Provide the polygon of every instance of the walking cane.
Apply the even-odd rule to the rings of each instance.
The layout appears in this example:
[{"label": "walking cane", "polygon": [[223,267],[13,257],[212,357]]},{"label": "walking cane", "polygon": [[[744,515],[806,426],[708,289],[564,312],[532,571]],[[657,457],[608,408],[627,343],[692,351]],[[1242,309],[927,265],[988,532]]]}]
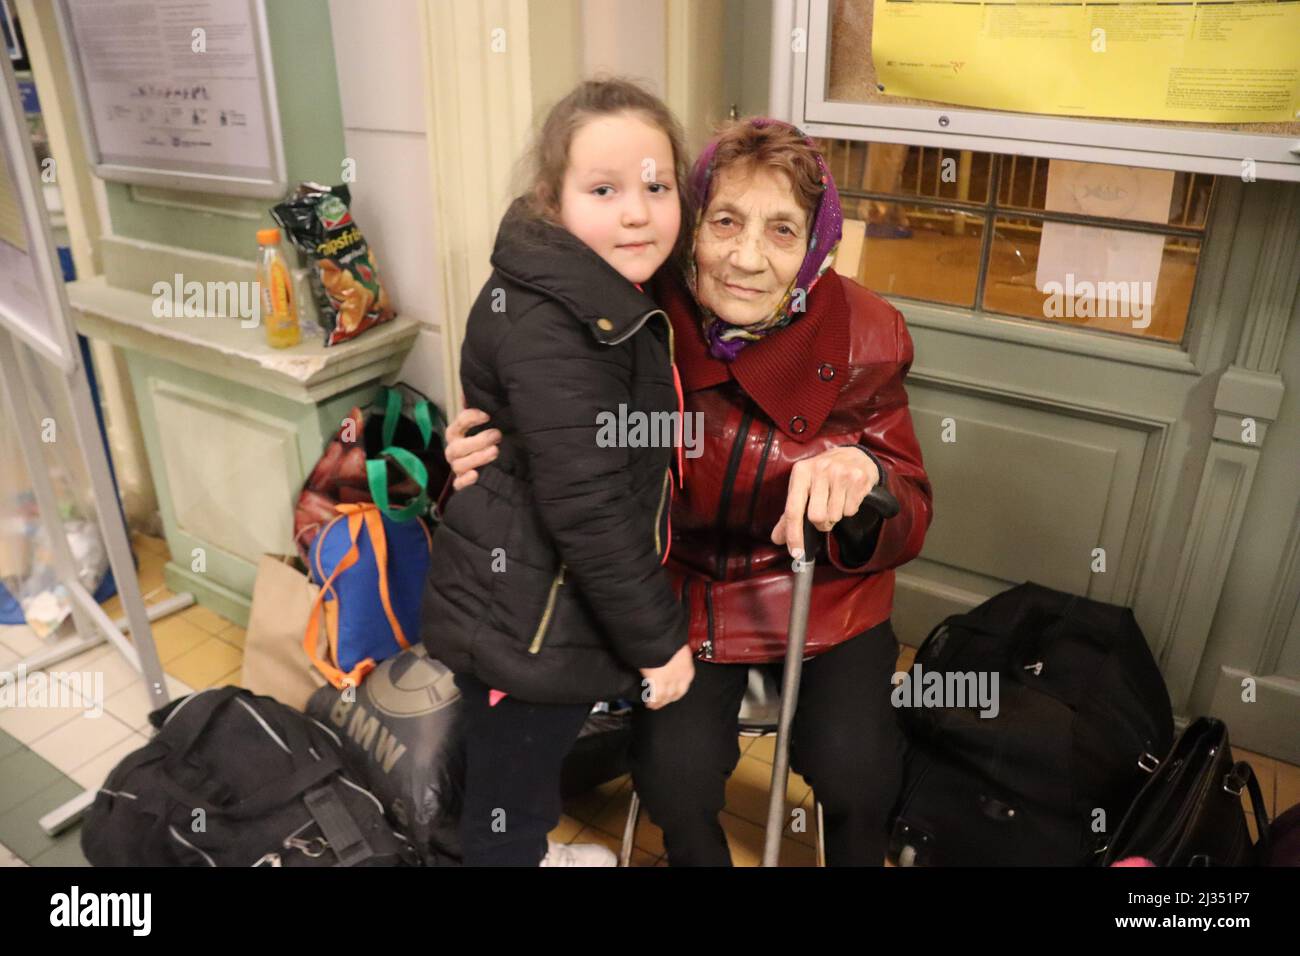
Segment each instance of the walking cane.
[{"label": "walking cane", "polygon": [[[775,749],[762,866],[773,867],[778,866],[780,841],[784,826],[784,806],[787,793],[790,728],[797,703],[804,652],[815,560],[816,542],[820,533],[805,515],[803,533],[805,558],[793,562],[795,577],[788,630],[787,645],[780,702],[777,739]],[[864,506],[870,506],[880,514],[882,520],[893,517],[899,510],[898,502],[886,488],[878,484],[863,501]]]}]

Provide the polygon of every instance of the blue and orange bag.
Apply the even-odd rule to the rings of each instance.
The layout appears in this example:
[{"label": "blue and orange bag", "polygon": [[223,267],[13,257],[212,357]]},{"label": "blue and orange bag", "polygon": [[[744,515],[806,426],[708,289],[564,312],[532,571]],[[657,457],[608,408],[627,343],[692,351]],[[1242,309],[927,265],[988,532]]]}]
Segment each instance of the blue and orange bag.
[{"label": "blue and orange bag", "polygon": [[[411,639],[418,640],[420,604],[424,582],[430,566],[431,535],[423,519],[394,521],[372,503],[337,504],[337,514],[313,540],[309,553],[309,572],[320,586],[305,633],[303,647],[315,667],[335,688],[358,685],[378,663],[411,647]],[[320,653],[320,631],[322,608],[327,642],[326,656]]]}]

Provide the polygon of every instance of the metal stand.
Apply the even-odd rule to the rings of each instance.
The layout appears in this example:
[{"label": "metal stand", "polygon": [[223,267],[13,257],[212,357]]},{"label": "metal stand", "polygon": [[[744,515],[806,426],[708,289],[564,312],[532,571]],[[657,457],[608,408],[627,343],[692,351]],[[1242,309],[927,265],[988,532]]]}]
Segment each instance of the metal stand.
[{"label": "metal stand", "polygon": [[[24,378],[15,342],[7,332],[0,332],[0,384],[11,421],[15,422],[20,446],[61,583],[67,588],[72,599],[72,616],[78,634],[19,662],[26,672],[36,671],[108,640],[145,679],[151,710],[165,705],[170,700],[149,625],[150,617],[141,596],[129,542],[95,420],[83,367],[78,363],[67,379],[72,403],[72,422],[77,442],[89,473],[103,540],[134,641],[128,641],[120,628],[101,608],[80,581],[37,437],[41,426],[19,384]],[[42,826],[50,836],[75,822],[89,803],[82,795],[42,819]],[[188,593],[179,602],[168,602],[168,610],[193,603]]]},{"label": "metal stand", "polygon": [[[98,426],[84,365],[75,346],[75,331],[61,279],[31,146],[8,59],[0,56],[0,164],[0,186],[9,185],[25,228],[26,249],[7,244],[7,254],[20,274],[5,274],[0,294],[0,391],[16,432],[60,581],[71,596],[71,611],[78,637],[28,659],[43,667],[107,639],[144,678],[152,710],[165,705],[169,699],[134,566],[128,536]],[[129,641],[80,582],[38,437],[43,426],[28,396],[33,393],[23,359],[26,353],[58,370],[68,390],[72,435],[88,471],[104,544],[133,639]],[[90,802],[85,794],[45,816],[41,824],[51,835],[70,824]],[[69,440],[56,432],[55,441]]]}]

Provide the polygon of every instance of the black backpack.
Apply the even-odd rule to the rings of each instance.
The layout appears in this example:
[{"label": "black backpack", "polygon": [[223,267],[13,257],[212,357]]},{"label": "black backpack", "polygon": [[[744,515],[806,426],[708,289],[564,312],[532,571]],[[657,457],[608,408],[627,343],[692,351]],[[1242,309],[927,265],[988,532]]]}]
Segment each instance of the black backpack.
[{"label": "black backpack", "polygon": [[916,654],[912,676],[920,664],[922,686],[927,673],[998,675],[997,716],[980,717],[981,706],[904,707],[901,716],[912,745],[889,852],[902,865],[1085,865],[1092,862],[1173,740],[1171,699],[1133,611],[1027,582],[995,596],[967,613],[947,618],[931,632]]},{"label": "black backpack", "polygon": [[414,864],[418,860],[412,847],[386,823],[379,799],[343,774],[338,736],[319,723],[277,701],[242,688],[225,686],[189,694],[151,713],[148,720],[159,730],[151,741],[115,766],[82,821],[81,845],[86,858],[93,866],[376,866]]}]

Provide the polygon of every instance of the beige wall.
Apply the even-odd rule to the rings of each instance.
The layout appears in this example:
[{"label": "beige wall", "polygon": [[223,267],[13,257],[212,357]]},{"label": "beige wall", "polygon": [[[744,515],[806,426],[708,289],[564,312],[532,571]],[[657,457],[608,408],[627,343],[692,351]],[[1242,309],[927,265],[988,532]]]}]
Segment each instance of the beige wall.
[{"label": "beige wall", "polygon": [[[543,113],[581,77],[605,73],[637,77],[665,99],[686,126],[692,152],[702,146],[713,124],[724,115],[724,0],[479,0],[449,5],[435,0],[404,0],[420,3],[428,118],[425,125],[426,160],[431,181],[431,205],[422,214],[429,218],[432,235],[425,261],[434,263],[440,276],[436,301],[444,367],[440,375],[451,407],[459,406],[458,361],[465,317],[488,272],[492,240],[515,181],[518,160]],[[507,29],[505,49],[493,52],[487,42],[491,30]],[[340,83],[367,82],[340,64]],[[347,89],[342,97],[349,140],[353,135],[347,111]]]},{"label": "beige wall", "polygon": [[581,0],[582,60],[583,75],[589,77],[604,74],[618,75],[643,80],[651,91],[663,98],[667,85],[666,35],[668,15],[666,0]]},{"label": "beige wall", "polygon": [[583,0],[528,0],[530,71],[534,123],[539,125],[547,110],[572,89],[583,76]]},{"label": "beige wall", "polygon": [[435,227],[433,186],[430,174],[425,81],[425,43],[421,28],[421,0],[386,0],[382,3],[361,4],[348,0],[330,0],[329,7],[347,157],[356,161],[352,209],[370,244],[383,252],[382,276],[402,314],[420,322],[421,330],[400,375],[446,410],[454,398],[447,360],[446,320],[441,271],[430,266],[439,258],[441,240]]}]

